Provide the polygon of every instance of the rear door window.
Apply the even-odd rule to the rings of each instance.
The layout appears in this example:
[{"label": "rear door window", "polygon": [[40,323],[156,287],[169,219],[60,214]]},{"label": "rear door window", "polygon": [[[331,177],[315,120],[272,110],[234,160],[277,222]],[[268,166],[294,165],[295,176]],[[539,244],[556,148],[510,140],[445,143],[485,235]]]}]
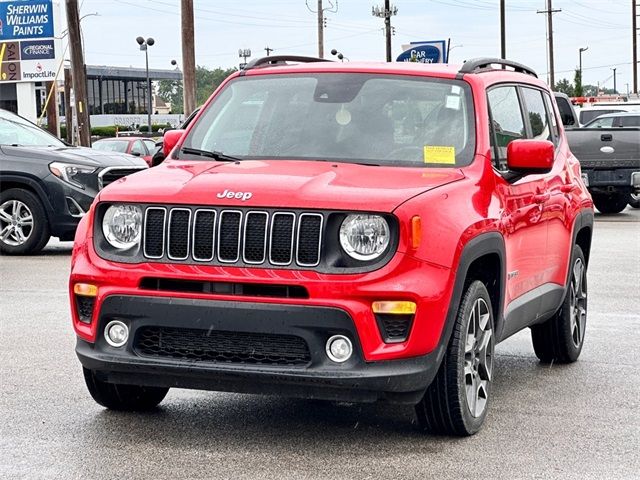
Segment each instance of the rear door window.
[{"label": "rear door window", "polygon": [[633,115],[629,116],[622,116],[617,118],[617,125],[615,126],[624,127],[640,127],[640,115]]},{"label": "rear door window", "polygon": [[535,89],[524,87],[522,89],[526,112],[531,131],[530,138],[536,140],[543,140],[554,141],[548,113],[544,103],[542,91]]},{"label": "rear door window", "polygon": [[493,161],[495,168],[501,171],[507,171],[507,147],[510,142],[514,140],[526,138],[526,130],[516,87],[514,86],[503,86],[491,89],[488,93],[488,101],[491,113],[491,143],[493,147]]}]

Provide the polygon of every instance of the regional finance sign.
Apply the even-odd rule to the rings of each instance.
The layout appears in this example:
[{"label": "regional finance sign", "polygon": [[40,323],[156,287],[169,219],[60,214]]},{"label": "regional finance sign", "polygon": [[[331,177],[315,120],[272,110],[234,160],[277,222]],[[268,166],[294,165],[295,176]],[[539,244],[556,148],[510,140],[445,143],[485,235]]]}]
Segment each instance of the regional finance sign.
[{"label": "regional finance sign", "polygon": [[55,80],[61,60],[59,41],[55,39],[55,35],[57,24],[55,20],[59,20],[59,3],[51,0],[0,0],[0,82],[35,82]]}]

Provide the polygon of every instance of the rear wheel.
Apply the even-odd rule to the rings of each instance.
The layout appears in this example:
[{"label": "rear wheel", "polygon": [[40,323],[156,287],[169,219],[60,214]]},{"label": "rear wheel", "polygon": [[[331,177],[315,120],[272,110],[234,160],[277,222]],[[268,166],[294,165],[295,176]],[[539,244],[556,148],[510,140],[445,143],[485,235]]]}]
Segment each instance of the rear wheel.
[{"label": "rear wheel", "polygon": [[587,281],[586,274],[587,270],[583,252],[577,244],[573,250],[570,280],[564,302],[556,314],[550,319],[540,325],[536,325],[531,328],[532,341],[536,355],[542,362],[549,363],[553,362],[564,363],[570,363],[576,361],[580,354],[584,341],[587,316]]},{"label": "rear wheel", "polygon": [[144,411],[153,409],[163,400],[168,392],[169,388],[149,387],[109,383],[99,379],[94,371],[83,368],[85,382],[90,393],[94,400],[99,404],[109,409],[127,411]]},{"label": "rear wheel", "polygon": [[596,208],[603,214],[614,214],[622,212],[627,206],[629,199],[629,194],[613,193],[609,194],[603,193],[593,193],[592,196]]},{"label": "rear wheel", "polygon": [[632,207],[638,209],[640,209],[640,194],[630,194],[630,198],[628,204]]},{"label": "rear wheel", "polygon": [[468,286],[461,303],[448,347],[438,373],[422,399],[416,406],[417,417],[421,426],[432,433],[463,436],[472,435],[479,430],[486,416],[489,401],[493,371],[494,338],[493,331],[494,323],[490,297],[483,282],[475,281]]},{"label": "rear wheel", "polygon": [[49,227],[44,209],[38,198],[31,191],[16,188],[0,193],[0,252],[9,255],[21,255],[37,253],[42,250],[49,240],[50,236]]}]

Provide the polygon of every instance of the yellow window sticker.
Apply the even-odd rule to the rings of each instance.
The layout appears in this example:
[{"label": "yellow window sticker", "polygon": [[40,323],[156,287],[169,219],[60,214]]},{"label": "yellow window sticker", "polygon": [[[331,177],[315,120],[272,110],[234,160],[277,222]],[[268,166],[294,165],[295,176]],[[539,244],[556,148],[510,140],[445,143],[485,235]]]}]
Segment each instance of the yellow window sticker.
[{"label": "yellow window sticker", "polygon": [[455,147],[451,146],[434,146],[424,145],[424,163],[433,164],[442,164],[455,165]]}]

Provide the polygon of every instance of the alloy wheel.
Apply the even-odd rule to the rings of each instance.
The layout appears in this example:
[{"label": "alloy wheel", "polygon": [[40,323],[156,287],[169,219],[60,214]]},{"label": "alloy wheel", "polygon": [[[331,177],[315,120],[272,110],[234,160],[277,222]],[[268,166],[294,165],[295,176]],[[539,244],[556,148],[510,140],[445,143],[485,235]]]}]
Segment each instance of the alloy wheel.
[{"label": "alloy wheel", "polygon": [[476,418],[482,415],[486,407],[489,394],[489,385],[492,376],[494,343],[492,328],[490,318],[491,314],[488,306],[484,299],[478,298],[474,303],[468,323],[465,344],[465,352],[464,371],[467,405],[471,414]]},{"label": "alloy wheel", "polygon": [[578,258],[575,262],[573,267],[572,276],[570,287],[570,305],[571,327],[571,335],[574,345],[578,348],[582,343],[584,338],[586,322],[586,309],[587,295],[585,278],[586,270],[582,259]]},{"label": "alloy wheel", "polygon": [[20,246],[26,243],[33,231],[34,222],[32,212],[26,204],[18,200],[12,199],[4,202],[0,207],[0,241],[11,246]]}]

